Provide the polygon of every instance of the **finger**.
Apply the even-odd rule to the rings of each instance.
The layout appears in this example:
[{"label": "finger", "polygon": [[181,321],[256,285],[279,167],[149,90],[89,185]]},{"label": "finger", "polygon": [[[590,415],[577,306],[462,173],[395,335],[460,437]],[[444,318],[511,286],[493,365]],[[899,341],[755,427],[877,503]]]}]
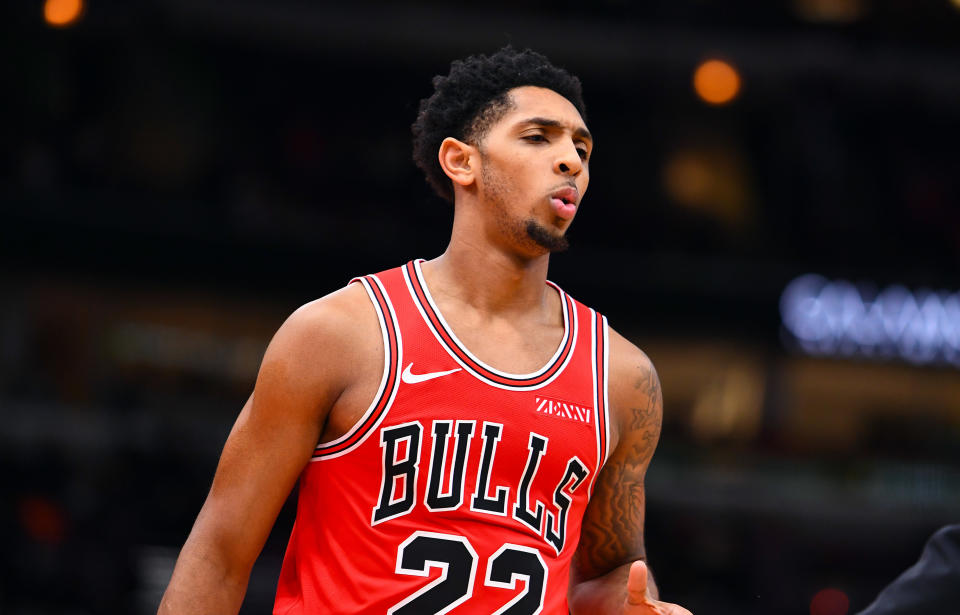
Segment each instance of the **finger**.
[{"label": "finger", "polygon": [[631,565],[627,584],[627,603],[633,605],[644,604],[647,600],[647,584],[648,574],[646,564],[642,561],[638,560]]}]

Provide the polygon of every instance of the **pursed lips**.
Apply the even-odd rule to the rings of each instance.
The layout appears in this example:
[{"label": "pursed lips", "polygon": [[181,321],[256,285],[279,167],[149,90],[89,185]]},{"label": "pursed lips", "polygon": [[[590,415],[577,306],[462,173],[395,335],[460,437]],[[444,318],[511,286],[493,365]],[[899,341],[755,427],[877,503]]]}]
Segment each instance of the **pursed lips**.
[{"label": "pursed lips", "polygon": [[550,197],[550,202],[556,214],[560,217],[567,220],[572,219],[577,209],[579,198],[579,191],[574,186],[566,186],[553,192]]},{"label": "pursed lips", "polygon": [[576,187],[571,186],[567,186],[556,191],[551,194],[551,198],[557,198],[567,204],[578,205],[579,197],[580,197],[579,192]]}]

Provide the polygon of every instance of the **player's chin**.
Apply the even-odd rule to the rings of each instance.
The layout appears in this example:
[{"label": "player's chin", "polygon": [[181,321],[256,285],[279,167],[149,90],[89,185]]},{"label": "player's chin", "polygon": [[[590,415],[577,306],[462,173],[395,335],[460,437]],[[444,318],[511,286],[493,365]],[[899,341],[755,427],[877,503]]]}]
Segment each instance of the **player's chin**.
[{"label": "player's chin", "polygon": [[526,228],[527,236],[540,248],[549,253],[562,252],[569,248],[569,242],[565,235],[563,230],[556,228],[550,228],[539,223],[535,220],[530,219],[527,223]]}]

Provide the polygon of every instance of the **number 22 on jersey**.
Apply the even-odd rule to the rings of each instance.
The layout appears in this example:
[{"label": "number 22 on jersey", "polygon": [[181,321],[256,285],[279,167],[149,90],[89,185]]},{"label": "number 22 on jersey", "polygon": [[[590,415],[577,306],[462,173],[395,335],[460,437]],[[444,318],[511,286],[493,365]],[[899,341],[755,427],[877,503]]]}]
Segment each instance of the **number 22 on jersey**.
[{"label": "number 22 on jersey", "polygon": [[[395,605],[388,611],[388,615],[442,615],[470,599],[473,593],[479,556],[466,537],[425,531],[416,531],[398,547],[396,573],[427,577],[431,568],[441,568],[440,577]],[[507,543],[488,559],[483,583],[488,586],[516,589],[517,581],[522,579],[525,583],[524,590],[492,615],[535,615],[542,612],[548,569],[539,552],[533,548]]]}]

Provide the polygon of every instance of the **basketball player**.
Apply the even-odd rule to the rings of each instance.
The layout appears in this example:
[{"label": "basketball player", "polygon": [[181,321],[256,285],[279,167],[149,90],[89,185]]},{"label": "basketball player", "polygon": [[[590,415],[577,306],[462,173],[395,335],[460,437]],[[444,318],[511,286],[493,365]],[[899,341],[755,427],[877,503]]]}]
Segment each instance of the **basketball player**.
[{"label": "basketball player", "polygon": [[298,511],[278,584],[275,613],[508,614],[689,614],[686,608],[660,601],[646,565],[643,539],[644,477],[659,436],[662,406],[658,377],[645,354],[607,326],[606,319],[546,280],[550,253],[566,247],[565,235],[587,190],[593,141],[587,129],[579,81],[537,53],[506,48],[488,57],[476,56],[452,64],[449,76],[435,78],[435,93],[423,101],[414,129],[414,158],[438,193],[453,203],[455,213],[449,246],[441,256],[362,278],[297,310],[281,327],[267,349],[254,390],[228,438],[208,497],[181,553],[159,611],[164,614],[238,612],[252,566],[287,495],[299,479]]}]

